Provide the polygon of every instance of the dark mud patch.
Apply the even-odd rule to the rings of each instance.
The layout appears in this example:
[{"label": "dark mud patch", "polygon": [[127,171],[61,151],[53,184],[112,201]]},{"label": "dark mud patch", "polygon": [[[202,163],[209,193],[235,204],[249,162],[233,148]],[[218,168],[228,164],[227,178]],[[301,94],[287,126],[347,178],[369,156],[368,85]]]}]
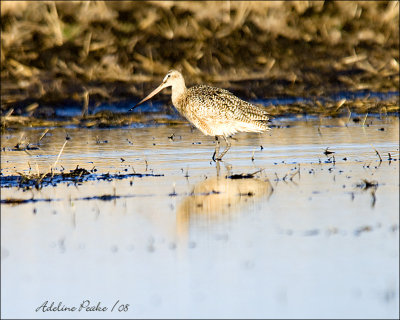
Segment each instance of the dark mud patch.
[{"label": "dark mud patch", "polygon": [[2,204],[17,205],[29,203],[43,202],[47,202],[58,201],[61,199],[35,199],[33,198],[29,199],[11,198],[7,198],[9,199],[4,199],[0,200],[1,205]]},{"label": "dark mud patch", "polygon": [[148,177],[159,177],[164,176],[164,174],[142,173],[118,174],[112,174],[108,173],[102,174],[97,174],[89,171],[83,168],[78,168],[77,168],[68,172],[39,174],[27,175],[19,172],[19,175],[1,176],[0,179],[0,187],[5,188],[16,187],[26,189],[34,188],[39,189],[49,186],[55,186],[61,183],[71,183],[75,184],[90,181],[111,181],[115,179],[119,180],[137,177],[137,178]]},{"label": "dark mud patch", "polygon": [[28,144],[25,146],[19,143],[18,143],[14,146],[15,147],[9,150],[10,151],[24,151],[35,150],[39,150],[39,148],[38,146],[34,146],[30,144]]},{"label": "dark mud patch", "polygon": [[141,196],[139,197],[148,196],[154,196],[150,194],[148,195],[138,195],[134,194],[130,195],[115,195],[117,194],[112,195],[108,194],[103,194],[105,195],[93,196],[78,198],[73,199],[73,201],[89,201],[93,200],[110,201],[119,199],[136,197]]},{"label": "dark mud patch", "polygon": [[114,195],[100,195],[102,196],[97,196],[87,197],[76,199],[74,200],[96,200],[109,201],[119,199],[123,197],[124,196]]},{"label": "dark mud patch", "polygon": [[[105,195],[91,196],[71,199],[71,201],[89,201],[93,200],[110,201],[119,199],[126,198],[149,196],[154,196],[152,195],[138,195],[134,194],[130,195],[117,195],[103,194]],[[1,205],[2,204],[13,205],[18,205],[31,203],[44,202],[48,202],[61,201],[62,199],[53,198],[41,199],[35,199],[33,198],[29,199],[11,198],[7,198],[9,199],[4,199],[0,200]]]},{"label": "dark mud patch", "polygon": [[240,173],[242,174],[235,174],[227,176],[227,179],[250,179],[254,178],[254,174],[244,173]]}]

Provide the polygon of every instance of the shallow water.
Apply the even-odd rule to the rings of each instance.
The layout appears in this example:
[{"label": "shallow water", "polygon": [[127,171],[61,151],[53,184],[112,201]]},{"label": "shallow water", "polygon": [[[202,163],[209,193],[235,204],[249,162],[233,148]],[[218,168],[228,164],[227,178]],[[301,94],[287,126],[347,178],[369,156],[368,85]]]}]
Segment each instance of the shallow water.
[{"label": "shallow water", "polygon": [[[399,96],[399,92],[397,91],[380,92],[365,90],[351,92],[347,91],[339,92],[333,95],[327,97],[321,96],[302,97],[294,96],[285,96],[266,99],[256,99],[250,100],[250,102],[266,106],[271,106],[288,105],[296,103],[314,103],[318,101],[324,104],[328,101],[339,101],[343,99],[349,100],[366,99],[372,99],[376,101],[388,101]],[[178,112],[173,108],[166,108],[165,103],[154,101],[148,101],[135,108],[133,113],[148,113],[149,115],[153,115],[158,112],[161,112],[163,117],[169,119],[179,119],[180,117]],[[110,103],[102,103],[96,106],[90,104],[89,111],[90,114],[95,114],[101,111],[110,111],[116,113],[127,113],[129,109],[133,107],[139,100],[133,101],[128,99]],[[55,109],[55,115],[59,117],[69,117],[80,116],[82,113],[82,107],[80,103],[75,105],[68,105]]]},{"label": "shallow water", "polygon": [[[16,205],[2,204],[1,221],[2,293],[2,317],[73,318],[158,318],[252,317],[267,318],[316,318],[333,317],[382,318],[397,317],[399,310],[399,160],[399,121],[397,117],[368,118],[365,127],[348,119],[281,119],[272,123],[276,126],[267,134],[238,134],[219,169],[210,161],[214,147],[213,140],[187,125],[116,129],[51,129],[41,141],[38,150],[12,151],[18,141],[37,143],[43,129],[6,132],[2,136],[2,180],[1,199],[26,199],[47,200]],[[68,141],[56,165],[56,170],[72,170],[78,165],[97,174],[149,173],[162,176],[129,177],[119,180],[58,183],[55,187],[25,190],[6,186],[4,176],[44,172],[55,162],[67,135]],[[69,307],[78,307],[86,298],[95,306],[99,302],[109,309],[103,312],[69,311],[48,312],[34,311],[46,300]],[[252,179],[226,179],[230,175],[257,172]],[[118,301],[117,306],[129,304],[127,312],[110,309]],[[365,189],[363,179],[379,185]],[[336,153],[324,155],[325,148]]]}]

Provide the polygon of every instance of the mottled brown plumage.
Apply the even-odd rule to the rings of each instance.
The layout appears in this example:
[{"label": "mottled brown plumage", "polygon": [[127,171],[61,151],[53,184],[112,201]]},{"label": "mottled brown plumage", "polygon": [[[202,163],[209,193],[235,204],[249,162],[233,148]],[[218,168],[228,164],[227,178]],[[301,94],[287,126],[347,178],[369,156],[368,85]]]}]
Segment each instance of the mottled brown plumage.
[{"label": "mottled brown plumage", "polygon": [[174,105],[180,113],[184,116],[206,135],[227,137],[241,131],[252,132],[260,132],[268,130],[267,122],[268,116],[264,110],[238,98],[228,91],[223,89],[202,85],[188,88],[185,93]]},{"label": "mottled brown plumage", "polygon": [[[171,70],[166,75],[161,85],[152,92],[134,107],[149,99],[166,87],[172,86],[172,101],[175,108],[187,119],[205,135],[215,136],[217,141],[216,149],[213,156],[213,160],[221,160],[230,147],[227,137],[239,132],[263,132],[269,130],[267,123],[269,119],[265,110],[240,99],[227,90],[204,85],[200,85],[194,86],[188,89],[185,85],[184,79],[181,73],[175,70]],[[222,136],[225,140],[227,144],[226,149],[219,155],[219,145],[218,136]]]}]

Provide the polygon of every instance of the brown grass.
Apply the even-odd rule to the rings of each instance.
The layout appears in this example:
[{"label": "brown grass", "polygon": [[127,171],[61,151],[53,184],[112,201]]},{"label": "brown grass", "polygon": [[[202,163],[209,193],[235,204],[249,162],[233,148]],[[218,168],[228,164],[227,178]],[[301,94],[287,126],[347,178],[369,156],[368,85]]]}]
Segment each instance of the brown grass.
[{"label": "brown grass", "polygon": [[1,93],[3,114],[12,108],[16,117],[23,114],[26,106],[38,102],[40,106],[33,114],[43,105],[72,100],[83,105],[83,115],[87,114],[88,104],[142,96],[151,87],[171,68],[181,69],[189,84],[204,82],[229,88],[248,98],[282,95],[318,95],[341,90],[398,90],[399,80],[399,1],[263,1],[210,1],[206,2],[172,1],[123,2],[113,1],[36,1],[1,1],[1,78],[2,86]]}]

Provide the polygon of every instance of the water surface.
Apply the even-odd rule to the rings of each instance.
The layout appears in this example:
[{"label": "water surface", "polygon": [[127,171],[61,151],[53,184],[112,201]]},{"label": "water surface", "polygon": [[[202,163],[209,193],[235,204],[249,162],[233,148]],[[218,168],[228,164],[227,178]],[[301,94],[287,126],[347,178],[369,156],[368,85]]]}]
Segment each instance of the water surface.
[{"label": "water surface", "polygon": [[[105,181],[67,182],[36,190],[7,186],[2,179],[1,199],[24,199],[47,200],[16,205],[2,204],[1,222],[2,292],[2,317],[47,318],[204,318],[208,317],[307,318],[342,317],[372,318],[395,317],[399,311],[399,233],[399,122],[397,117],[368,117],[364,126],[349,119],[284,119],[273,121],[274,127],[268,134],[237,134],[230,150],[218,168],[211,160],[214,144],[212,139],[186,125],[115,129],[89,129],[71,128],[51,129],[41,141],[38,150],[12,151],[18,142],[36,144],[44,129],[31,129],[5,132],[2,136],[2,177],[45,171],[55,162],[66,137],[69,139],[55,167],[56,172],[82,167],[99,174],[151,173],[159,176],[130,177]],[[45,300],[76,307],[86,299],[110,308],[104,312],[34,312]],[[118,304],[130,304],[127,312],[109,311],[118,300]],[[229,179],[225,176],[255,173],[252,179]],[[324,154],[326,149],[335,153]]]}]

